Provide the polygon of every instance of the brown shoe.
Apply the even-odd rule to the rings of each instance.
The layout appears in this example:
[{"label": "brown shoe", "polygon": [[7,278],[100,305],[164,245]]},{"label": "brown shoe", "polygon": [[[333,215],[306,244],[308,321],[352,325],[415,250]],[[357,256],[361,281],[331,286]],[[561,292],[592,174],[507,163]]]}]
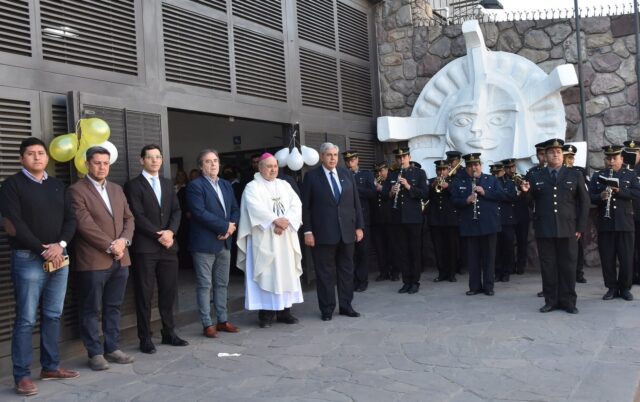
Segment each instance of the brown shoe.
[{"label": "brown shoe", "polygon": [[24,377],[18,381],[15,385],[15,390],[18,395],[26,396],[30,396],[38,394],[38,389],[36,385],[32,381],[30,377]]},{"label": "brown shoe", "polygon": [[223,323],[218,323],[216,326],[217,331],[233,333],[235,333],[239,332],[239,328],[236,327],[228,321]]},{"label": "brown shoe", "polygon": [[76,378],[80,376],[79,372],[62,368],[58,368],[57,370],[53,371],[48,371],[42,370],[40,374],[40,380],[50,380],[69,379]]},{"label": "brown shoe", "polygon": [[204,336],[210,338],[217,338],[218,336],[218,334],[214,326],[209,326],[205,328],[204,327],[203,334]]}]

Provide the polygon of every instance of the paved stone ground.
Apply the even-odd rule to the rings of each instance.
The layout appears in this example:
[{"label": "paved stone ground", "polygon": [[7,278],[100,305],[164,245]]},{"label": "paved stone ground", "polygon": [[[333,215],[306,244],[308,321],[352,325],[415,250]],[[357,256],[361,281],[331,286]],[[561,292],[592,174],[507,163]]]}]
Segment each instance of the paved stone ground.
[{"label": "paved stone ground", "polygon": [[[355,319],[335,315],[332,322],[321,322],[314,292],[306,292],[306,303],[293,308],[302,323],[290,326],[278,324],[269,329],[259,329],[256,324],[256,313],[239,312],[231,316],[232,321],[243,328],[240,334],[223,334],[216,340],[202,338],[200,325],[196,323],[183,327],[179,332],[192,343],[184,349],[159,345],[155,356],[138,353],[135,342],[123,348],[136,356],[136,363],[128,366],[114,366],[106,372],[91,372],[82,357],[66,362],[64,366],[81,369],[81,378],[62,382],[37,382],[41,394],[29,400],[58,401],[322,401],[613,401],[633,401],[640,374],[640,316],[637,302],[601,301],[604,289],[598,270],[588,270],[589,284],[578,286],[580,314],[574,316],[561,311],[544,314],[537,312],[543,301],[535,296],[540,287],[539,275],[514,276],[509,284],[497,284],[495,296],[465,296],[467,275],[456,283],[431,283],[432,274],[423,274],[422,288],[416,296],[397,294],[398,282],[372,283],[368,292],[356,295],[354,306],[363,316]],[[11,378],[3,377],[0,401],[18,400],[11,389]],[[218,357],[219,352],[240,353],[240,357]]]}]

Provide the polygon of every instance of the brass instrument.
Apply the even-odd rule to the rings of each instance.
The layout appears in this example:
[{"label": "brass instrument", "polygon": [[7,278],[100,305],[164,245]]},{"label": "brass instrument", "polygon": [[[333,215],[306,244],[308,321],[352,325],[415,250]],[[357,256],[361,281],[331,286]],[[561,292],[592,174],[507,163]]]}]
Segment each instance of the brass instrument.
[{"label": "brass instrument", "polygon": [[[607,186],[605,190],[607,193],[606,204],[604,218],[611,219],[610,212],[611,202],[613,190],[612,190],[611,186]],[[609,178],[613,178],[613,169],[609,169]]]},{"label": "brass instrument", "polygon": [[386,179],[381,176],[383,175],[378,174],[375,178],[375,184],[378,185],[382,186],[385,180]]},{"label": "brass instrument", "polygon": [[454,168],[449,171],[446,177],[444,177],[440,176],[436,178],[435,190],[437,193],[441,193],[444,190],[443,185],[446,181],[454,175],[455,175],[457,171],[461,165],[461,163],[458,163]]},{"label": "brass instrument", "polygon": [[400,180],[402,177],[403,172],[403,168],[401,167],[398,174],[396,184],[395,182],[394,186],[396,190],[394,198],[393,207],[395,209],[397,209],[397,205],[400,191]]},{"label": "brass instrument", "polygon": [[518,188],[522,184],[525,179],[524,178],[521,174],[517,173],[514,173],[512,177],[512,179]]},{"label": "brass instrument", "polygon": [[472,179],[472,186],[471,191],[474,196],[473,207],[473,215],[472,219],[474,220],[478,220],[478,216],[477,207],[478,196],[476,192],[477,182],[477,178],[474,176]]}]

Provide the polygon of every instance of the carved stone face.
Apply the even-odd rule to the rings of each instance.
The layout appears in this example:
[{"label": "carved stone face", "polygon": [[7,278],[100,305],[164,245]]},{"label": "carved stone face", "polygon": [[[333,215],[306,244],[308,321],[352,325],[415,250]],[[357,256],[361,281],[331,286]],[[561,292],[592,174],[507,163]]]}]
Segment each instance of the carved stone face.
[{"label": "carved stone face", "polygon": [[[484,161],[498,161],[509,157],[513,147],[514,136],[516,132],[516,126],[517,108],[512,98],[503,90],[494,86],[488,86],[483,89],[484,93],[477,97],[475,101],[458,103],[450,111],[447,126],[447,139],[451,147],[465,154],[478,152],[482,153]],[[469,98],[469,91],[463,91],[457,98]]]}]

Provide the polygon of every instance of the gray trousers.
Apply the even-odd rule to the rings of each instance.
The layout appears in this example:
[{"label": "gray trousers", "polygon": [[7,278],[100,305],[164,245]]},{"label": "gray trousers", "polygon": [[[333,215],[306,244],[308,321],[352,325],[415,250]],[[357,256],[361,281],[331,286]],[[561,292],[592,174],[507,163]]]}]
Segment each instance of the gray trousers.
[{"label": "gray trousers", "polygon": [[218,323],[223,323],[227,321],[227,292],[229,277],[230,251],[227,249],[223,249],[216,254],[206,253],[192,253],[196,277],[197,292],[196,293],[200,317],[203,328],[213,325],[211,317],[211,303],[212,299],[215,309]]}]

